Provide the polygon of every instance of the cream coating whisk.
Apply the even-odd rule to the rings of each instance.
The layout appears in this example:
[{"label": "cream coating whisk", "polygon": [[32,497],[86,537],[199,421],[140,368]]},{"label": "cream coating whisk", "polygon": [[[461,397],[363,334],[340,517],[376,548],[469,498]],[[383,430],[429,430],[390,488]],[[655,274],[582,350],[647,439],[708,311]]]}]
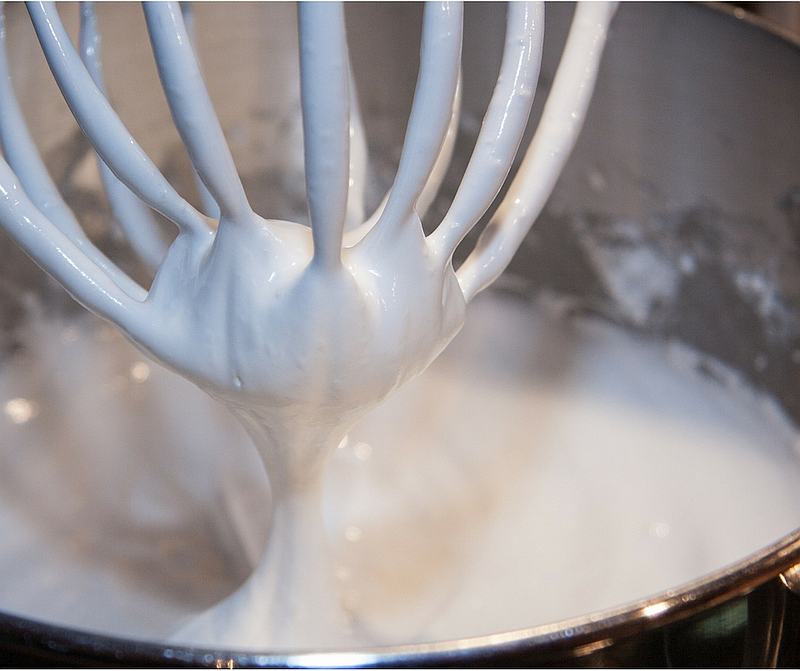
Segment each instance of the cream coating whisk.
[{"label": "cream coating whisk", "polygon": [[[270,478],[274,510],[269,547],[250,579],[232,596],[191,623],[179,637],[192,641],[228,629],[240,636],[247,620],[289,646],[296,631],[319,641],[345,619],[329,581],[319,509],[323,458],[363,413],[429,364],[462,327],[467,303],[501,274],[544,205],[578,135],[590,98],[614,5],[603,3],[579,4],[538,129],[504,199],[463,264],[453,268],[453,252],[491,206],[508,175],[528,121],[539,71],[544,27],[543,2],[509,2],[501,69],[470,162],[445,216],[430,236],[423,233],[420,217],[435,196],[448,165],[458,127],[463,8],[460,2],[425,3],[418,78],[396,177],[377,211],[365,217],[364,190],[369,154],[350,68],[343,3],[298,3],[298,23],[306,189],[310,226],[263,218],[252,210],[210,99],[192,43],[191,15],[177,3],[142,3],[153,53],[172,116],[195,170],[204,212],[194,209],[162,175],[116,115],[104,92],[99,35],[91,3],[82,3],[79,49],[71,43],[53,2],[30,2],[27,8],[49,66],[73,114],[97,154],[101,178],[112,212],[136,253],[157,272],[150,288],[139,285],[91,242],[55,187],[28,131],[14,94],[5,51],[5,27],[0,28],[0,223],[6,232],[85,307],[119,327],[138,347],[222,401],[245,425],[264,461]],[[160,237],[150,209],[160,213],[177,227],[178,235],[168,247]],[[313,601],[314,610],[296,606]]]}]

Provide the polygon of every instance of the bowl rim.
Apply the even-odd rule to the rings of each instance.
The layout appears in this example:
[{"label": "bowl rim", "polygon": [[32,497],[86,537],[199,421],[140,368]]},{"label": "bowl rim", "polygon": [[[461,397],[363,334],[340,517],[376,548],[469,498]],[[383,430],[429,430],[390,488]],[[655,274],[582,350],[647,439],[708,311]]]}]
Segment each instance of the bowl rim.
[{"label": "bowl rim", "polygon": [[501,654],[533,652],[542,657],[578,658],[605,648],[639,633],[667,625],[743,596],[800,563],[800,533],[800,528],[735,563],[676,587],[628,604],[546,624],[499,633],[436,642],[369,647],[356,650],[282,651],[266,652],[183,646],[121,638],[37,621],[0,612],[0,644],[51,656],[69,655],[71,661],[101,660],[215,667],[220,668],[248,667],[331,668],[450,664],[468,660],[472,663]]},{"label": "bowl rim", "polygon": [[[744,596],[773,579],[780,578],[786,584],[783,573],[800,563],[800,531],[799,527],[771,544],[749,554],[744,558],[678,586],[626,604],[544,624],[498,633],[426,643],[368,647],[356,650],[338,649],[263,652],[187,646],[125,638],[39,621],[0,610],[0,650],[62,659],[68,655],[71,664],[106,662],[111,664],[201,666],[220,668],[251,667],[341,668],[410,665],[436,665],[478,661],[502,654],[533,652],[542,657],[577,658],[605,648],[639,633],[659,628]],[[706,1],[694,6],[732,18],[754,30],[800,50],[800,37],[776,24],[726,2]]]}]

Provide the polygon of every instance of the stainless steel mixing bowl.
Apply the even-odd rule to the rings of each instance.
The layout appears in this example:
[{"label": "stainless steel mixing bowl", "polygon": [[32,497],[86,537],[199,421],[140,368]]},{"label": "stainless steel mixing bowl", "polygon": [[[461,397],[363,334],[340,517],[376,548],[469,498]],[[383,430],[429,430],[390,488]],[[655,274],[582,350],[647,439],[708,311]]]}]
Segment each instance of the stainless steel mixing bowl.
[{"label": "stainless steel mixing bowl", "polygon": [[[589,311],[654,338],[678,339],[741,371],[752,384],[773,394],[795,421],[800,421],[800,264],[800,47],[723,6],[623,3],[615,19],[586,126],[549,205],[501,282],[501,289],[529,294],[548,292],[567,298],[576,313]],[[294,654],[271,651],[255,654],[224,650],[193,650],[105,637],[0,614],[0,648],[3,664],[268,666],[511,665],[800,666],[800,570],[800,530],[736,564],[640,602],[563,622],[473,639],[382,649]],[[300,136],[293,6],[281,4],[211,5],[198,6],[201,53],[209,85],[255,208],[274,217],[303,217]],[[391,179],[416,77],[420,7],[406,4],[350,6],[348,21],[368,133],[376,149],[369,195],[375,201]],[[123,243],[108,233],[104,203],[72,182],[76,161],[88,150],[50,78],[21,6],[7,7],[15,84],[37,140],[68,198],[100,244],[136,268]],[[137,6],[101,6],[113,103],[144,147],[184,193],[193,194],[190,173],[156,83]],[[464,64],[464,117],[455,162],[432,214],[440,214],[459,181],[498,67],[504,17],[500,5],[470,4],[467,13]],[[688,264],[675,295],[646,294],[646,305],[630,302],[587,252],[597,246],[622,250],[645,246],[676,267]],[[79,309],[4,238],[0,274],[0,352],[19,346],[14,333],[26,314],[20,291],[36,291],[51,309]],[[539,115],[572,11],[569,4],[548,6],[544,66],[533,118]],[[75,6],[61,6],[71,28],[76,26]],[[633,280],[646,287],[647,273]]]}]

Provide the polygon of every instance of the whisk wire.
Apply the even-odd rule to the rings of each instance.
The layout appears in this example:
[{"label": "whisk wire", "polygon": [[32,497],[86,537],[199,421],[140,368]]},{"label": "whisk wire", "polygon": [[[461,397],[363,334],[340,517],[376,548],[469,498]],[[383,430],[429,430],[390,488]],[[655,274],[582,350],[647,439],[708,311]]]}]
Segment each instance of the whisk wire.
[{"label": "whisk wire", "polygon": [[299,33],[303,135],[307,200],[314,244],[314,262],[326,267],[340,266],[342,238],[345,224],[350,177],[350,94],[349,90],[350,70],[347,47],[344,9],[341,2],[316,3],[302,1],[298,6],[298,27]]},{"label": "whisk wire", "polygon": [[440,154],[452,118],[460,67],[463,26],[463,3],[444,1],[425,3],[418,78],[398,169],[386,206],[374,230],[379,235],[405,224],[416,206]]},{"label": "whisk wire", "polygon": [[457,246],[489,207],[504,183],[512,164],[528,121],[540,68],[544,29],[544,2],[513,2],[508,4],[505,43],[499,76],[484,118],[476,144],[460,185],[448,211],[438,228],[428,240],[448,260]]},{"label": "whisk wire", "polygon": [[350,144],[349,155],[349,183],[345,229],[352,229],[362,224],[366,218],[365,207],[366,178],[368,166],[368,146],[360,106],[357,87],[348,51],[348,65],[349,79],[348,83],[350,112],[349,131]]},{"label": "whisk wire", "polygon": [[461,110],[462,96],[462,75],[460,70],[450,119],[444,141],[433,167],[430,175],[417,201],[416,208],[418,215],[423,218],[433,203],[441,187],[452,160],[458,133]]},{"label": "whisk wire", "polygon": [[242,219],[250,214],[251,210],[230,151],[207,90],[184,24],[183,16],[177,2],[142,3],[157,68],[173,119],[198,174],[220,208],[221,218]]},{"label": "whisk wire", "polygon": [[[220,216],[219,206],[199,176],[196,169],[192,165],[192,170],[194,181],[198,194],[203,212],[213,220],[219,220]],[[179,3],[184,20],[184,23],[190,43],[195,53],[198,65],[202,69],[202,64],[199,53],[196,37],[195,16],[192,4],[189,0],[184,0]]]},{"label": "whisk wire", "polygon": [[[167,246],[159,230],[151,210],[122,183],[95,152],[98,170],[113,216],[136,254],[152,269],[157,267],[166,253]],[[80,18],[79,47],[82,60],[98,89],[106,96],[102,67],[102,45],[94,10],[93,2],[85,1],[80,4]]]},{"label": "whisk wire", "polygon": [[97,87],[80,59],[65,30],[54,4],[50,2],[29,2],[27,6],[35,30],[50,68],[74,116],[99,155],[119,179],[150,207],[160,212],[179,227],[182,232],[205,236],[210,232],[202,215],[180,196],[158,170],[138,144],[113,110],[103,94]]}]

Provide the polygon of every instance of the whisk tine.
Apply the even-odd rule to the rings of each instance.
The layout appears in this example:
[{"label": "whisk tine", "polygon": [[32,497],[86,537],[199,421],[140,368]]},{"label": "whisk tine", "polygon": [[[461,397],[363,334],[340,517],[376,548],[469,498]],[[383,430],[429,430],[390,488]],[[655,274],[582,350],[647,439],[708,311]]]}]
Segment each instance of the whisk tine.
[{"label": "whisk tine", "polygon": [[[219,206],[218,205],[198,174],[196,169],[192,165],[192,171],[195,185],[198,192],[202,208],[205,214],[214,220],[218,220],[220,216]],[[198,51],[196,39],[196,33],[194,12],[191,1],[181,1],[180,6],[188,38],[194,52],[198,65],[202,73],[202,63]]]},{"label": "whisk tine", "polygon": [[499,77],[485,115],[473,153],[457,192],[446,215],[438,228],[430,237],[430,241],[448,261],[456,247],[489,207],[499,191],[509,172],[527,124],[540,67],[544,30],[544,2],[510,2],[508,8],[505,42]]},{"label": "whisk tine", "polygon": [[349,78],[348,82],[350,107],[349,135],[350,139],[349,158],[349,184],[347,205],[346,224],[347,229],[353,228],[363,223],[365,219],[365,199],[366,177],[368,165],[368,148],[361,113],[357,87],[351,65],[348,64]]},{"label": "whisk tine", "polygon": [[60,194],[41,158],[25,122],[14,92],[7,61],[4,5],[0,2],[0,143],[9,166],[15,173],[21,187],[31,199],[31,203],[77,246],[82,249],[84,254],[107,273],[118,285],[132,297],[139,298],[144,297],[144,290],[122,271],[89,240]]},{"label": "whisk tine", "polygon": [[0,140],[6,159],[17,175],[21,184],[37,203],[38,207],[67,235],[77,235],[82,233],[71,212],[58,191],[40,157],[23,117],[13,89],[8,65],[6,47],[5,13],[3,5],[0,9]]},{"label": "whisk tine", "polygon": [[313,236],[315,262],[330,267],[340,264],[342,238],[346,214],[350,174],[350,136],[349,81],[350,75],[345,31],[344,10],[341,2],[318,3],[301,1],[298,5],[298,22],[300,49],[301,88],[305,166],[307,198]]},{"label": "whisk tine", "polygon": [[80,247],[38,210],[28,197],[18,179],[4,159],[0,158],[0,227],[39,265],[44,269],[84,306],[124,328],[134,330],[137,319],[146,309],[146,304],[130,296],[94,261]]},{"label": "whisk tine", "polygon": [[205,85],[186,31],[178,2],[144,2],[143,6],[156,64],[173,118],[198,174],[219,206],[221,215],[235,219],[249,215],[251,210],[229,149]]},{"label": "whisk tine", "polygon": [[418,80],[397,174],[384,211],[374,230],[379,233],[405,224],[429,179],[443,144],[451,118],[459,75],[463,24],[463,6],[461,2],[425,2]]},{"label": "whisk tine", "polygon": [[416,208],[418,215],[423,218],[434,201],[440,189],[452,159],[458,132],[461,108],[462,92],[462,77],[459,71],[458,81],[450,119],[444,141],[424,188],[417,201]]},{"label": "whisk tine", "polygon": [[[592,94],[599,64],[598,56],[605,44],[609,22],[617,3],[584,2],[578,3],[561,59],[538,128],[507,194],[479,239],[475,248],[456,273],[466,299],[470,300],[499,276],[511,260],[522,241],[544,206],[579,134]],[[592,49],[585,49],[584,39],[587,34],[591,39]],[[563,117],[559,110],[569,109],[571,113]]]},{"label": "whisk tine", "polygon": [[[451,162],[457,136],[461,109],[461,73],[459,75],[453,107],[445,138],[424,188],[417,201],[416,210],[420,218],[423,218],[434,201],[438,193]],[[384,196],[365,224],[365,229],[370,230],[381,217],[386,206],[391,192],[391,188]]]},{"label": "whisk tine", "polygon": [[[168,248],[161,235],[156,222],[149,208],[142,203],[113,173],[98,155],[97,164],[100,175],[113,215],[133,249],[142,260],[152,268],[157,268]],[[99,90],[106,95],[102,70],[101,40],[94,11],[93,2],[83,1],[80,7],[80,22],[79,47],[82,60]]]},{"label": "whisk tine", "polygon": [[175,191],[132,137],[95,84],[81,61],[64,28],[53,2],[28,2],[27,6],[35,30],[51,70],[74,116],[99,155],[119,179],[148,205],[175,223],[181,231],[206,236],[210,232],[202,216]]}]

